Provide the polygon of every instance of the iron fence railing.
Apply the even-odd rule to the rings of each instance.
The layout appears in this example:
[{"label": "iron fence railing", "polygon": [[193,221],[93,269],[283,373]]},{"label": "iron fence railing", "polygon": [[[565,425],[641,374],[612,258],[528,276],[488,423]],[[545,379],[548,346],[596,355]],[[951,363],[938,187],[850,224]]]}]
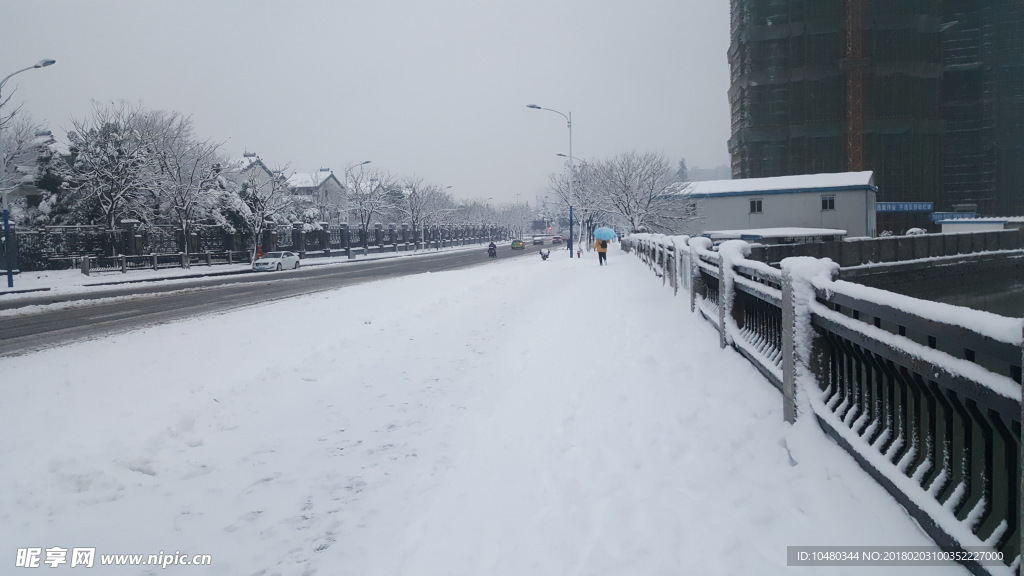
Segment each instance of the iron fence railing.
[{"label": "iron fence railing", "polygon": [[69,267],[79,268],[85,273],[112,271],[125,272],[136,270],[156,270],[170,268],[182,268],[194,266],[211,266],[221,264],[228,264],[247,263],[251,262],[251,253],[247,251],[223,251],[217,252],[135,255],[131,256],[124,255],[114,256],[91,256],[73,257],[66,259]]},{"label": "iron fence railing", "polygon": [[[261,232],[258,240],[216,226],[196,226],[187,233],[170,226],[141,226],[136,221],[112,230],[99,226],[58,226],[35,230],[14,230],[18,269],[33,270],[57,268],[80,262],[88,256],[97,270],[147,268],[146,259],[155,254],[175,256],[182,253],[197,254],[221,254],[254,249],[257,244],[265,251],[286,250],[299,253],[304,257],[342,252],[353,258],[353,249],[362,249],[363,253],[449,247],[511,238],[511,231],[504,227],[429,225],[415,229],[407,225],[374,225],[364,230],[357,226],[297,223],[271,226]],[[203,264],[208,256],[200,256],[198,261],[190,256],[183,265],[194,263]],[[122,265],[121,256],[129,258]]]},{"label": "iron fence railing", "polygon": [[779,269],[735,255],[745,249],[737,244],[715,250],[707,239],[640,234],[627,237],[623,242],[668,285],[689,288],[691,308],[716,326],[722,346],[731,345],[751,362],[783,393],[787,419],[795,418],[798,388],[820,426],[898,500],[939,545],[948,551],[980,546],[1002,554],[1004,566],[983,566],[975,561],[963,563],[976,575],[1008,574],[1021,563],[1022,470],[1021,465],[1021,366],[1024,362],[1024,324],[1021,320],[932,303],[833,279],[838,267],[825,260],[815,261],[819,270],[831,270],[832,276],[814,275],[784,259]]},{"label": "iron fence railing", "polygon": [[[955,540],[948,526],[960,524],[984,543],[1012,559],[1020,553],[1020,391],[1021,347],[966,328],[939,322],[888,305],[842,292],[844,282],[828,282],[816,291],[818,298],[812,305],[812,323],[821,340],[818,349],[829,361],[818,369],[822,426],[862,457],[877,480],[895,484],[913,482],[898,490],[916,504],[912,511],[937,540]],[[921,513],[931,501],[944,519]]]}]

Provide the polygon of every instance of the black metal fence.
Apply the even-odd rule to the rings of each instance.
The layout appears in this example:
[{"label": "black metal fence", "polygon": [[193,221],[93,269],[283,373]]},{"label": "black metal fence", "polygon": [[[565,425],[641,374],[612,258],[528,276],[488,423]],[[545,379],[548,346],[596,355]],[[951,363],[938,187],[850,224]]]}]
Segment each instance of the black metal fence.
[{"label": "black metal fence", "polygon": [[[952,551],[979,545],[1001,553],[1007,570],[1021,563],[1022,470],[1021,465],[1021,367],[1024,362],[1024,324],[1020,320],[938,305],[826,277],[812,278],[783,262],[781,270],[734,255],[738,247],[715,251],[707,239],[634,234],[625,241],[667,284],[689,288],[691,307],[717,327],[722,346],[732,345],[783,392],[786,419],[796,418],[800,398],[825,432],[854,457],[869,474],[887,489],[942,548]],[[963,563],[976,575],[1005,573],[975,562]]]},{"label": "black metal fence", "polygon": [[[92,270],[126,270],[238,262],[257,245],[254,238],[217,227],[196,227],[187,234],[174,227],[139,227],[137,223],[127,223],[113,230],[97,226],[58,226],[32,230],[14,230],[13,245],[17,255],[16,268],[23,270],[61,269],[80,266],[85,259]],[[287,250],[299,253],[303,257],[325,256],[340,253],[352,257],[357,253],[366,254],[393,251],[447,247],[505,239],[509,237],[508,229],[494,226],[427,226],[414,231],[407,225],[376,225],[365,230],[344,225],[289,224],[264,230],[258,243],[264,251]]]},{"label": "black metal fence", "polygon": [[84,273],[110,271],[126,272],[136,270],[156,270],[168,268],[189,268],[195,266],[209,266],[224,264],[251,263],[251,253],[247,251],[223,251],[217,252],[162,254],[155,254],[139,256],[92,256],[72,257],[68,258],[68,266],[75,268],[80,268]]},{"label": "black metal fence", "polygon": [[360,228],[343,225],[313,228],[298,224],[276,228],[267,232],[262,243],[264,250],[289,250],[312,256],[319,252],[327,253],[353,250],[368,253],[446,247],[506,239],[510,238],[510,231],[505,227],[456,225],[444,226],[428,226],[413,230],[409,225],[387,225],[378,224],[364,230]]}]

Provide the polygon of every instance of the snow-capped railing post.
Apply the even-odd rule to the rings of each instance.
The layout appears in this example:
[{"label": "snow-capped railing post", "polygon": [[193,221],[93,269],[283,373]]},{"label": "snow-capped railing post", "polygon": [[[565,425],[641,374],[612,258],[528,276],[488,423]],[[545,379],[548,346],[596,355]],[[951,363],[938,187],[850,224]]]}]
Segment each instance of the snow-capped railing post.
[{"label": "snow-capped railing post", "polygon": [[785,422],[792,423],[796,422],[796,385],[795,371],[796,367],[795,338],[795,307],[792,272],[784,267],[782,274],[782,319],[783,379],[782,383],[783,403],[783,413]]},{"label": "snow-capped railing post", "polygon": [[727,266],[725,258],[719,257],[718,261],[719,283],[718,312],[718,323],[720,348],[724,349],[727,345],[727,340],[725,319],[730,311],[726,309],[731,307],[731,301],[725,297],[725,286],[726,282],[725,277]]},{"label": "snow-capped railing post", "polygon": [[688,243],[690,282],[690,310],[692,314],[696,309],[696,298],[702,287],[703,280],[701,274],[698,260],[699,258],[696,248]]},{"label": "snow-capped railing post", "polygon": [[659,265],[662,271],[663,283],[663,287],[667,281],[668,270],[667,259],[668,261],[667,246],[664,237],[660,237],[658,240],[659,252]]},{"label": "snow-capped railing post", "polygon": [[340,225],[341,229],[341,247],[348,259],[354,259],[354,255],[352,251],[351,244],[350,229],[348,223],[343,223]]},{"label": "snow-capped railing post", "polygon": [[683,283],[685,288],[689,289],[691,284],[689,262],[688,258],[684,257],[684,253],[688,253],[688,249],[687,245],[689,238],[688,236],[682,236],[680,242],[677,242],[676,238],[671,239],[673,249],[675,276],[675,294],[678,294],[679,284]]},{"label": "snow-capped railing post", "polygon": [[826,341],[817,336],[811,322],[810,303],[817,298],[812,281],[817,276],[825,275],[834,280],[838,273],[838,266],[831,261],[808,257],[785,258],[781,263],[782,273],[782,327],[783,373],[782,390],[784,398],[784,421],[794,423],[798,415],[797,404],[801,388],[818,389],[818,381],[826,381],[822,361],[827,358]]},{"label": "snow-capped railing post", "polygon": [[666,239],[666,252],[667,254],[666,261],[669,277],[669,283],[673,290],[673,295],[676,295],[678,291],[678,278],[676,250],[675,246],[671,239]]}]

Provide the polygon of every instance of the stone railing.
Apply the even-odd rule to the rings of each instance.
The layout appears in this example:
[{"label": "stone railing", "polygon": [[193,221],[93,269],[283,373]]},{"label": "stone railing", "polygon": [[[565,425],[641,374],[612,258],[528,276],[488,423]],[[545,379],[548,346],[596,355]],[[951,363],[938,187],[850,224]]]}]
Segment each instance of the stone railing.
[{"label": "stone railing", "polygon": [[830,260],[804,257],[781,260],[780,269],[747,258],[751,247],[742,241],[725,242],[716,251],[706,239],[633,234],[623,242],[678,294],[681,287],[689,294],[690,308],[717,327],[721,346],[735,347],[782,393],[786,420],[811,417],[902,505],[937,543],[946,550],[980,549],[1002,557],[1000,565],[963,562],[977,575],[1010,575],[1021,563],[1024,480],[1021,467],[1022,365],[1024,361],[1024,323],[1017,319],[916,299],[835,279],[840,266]]}]

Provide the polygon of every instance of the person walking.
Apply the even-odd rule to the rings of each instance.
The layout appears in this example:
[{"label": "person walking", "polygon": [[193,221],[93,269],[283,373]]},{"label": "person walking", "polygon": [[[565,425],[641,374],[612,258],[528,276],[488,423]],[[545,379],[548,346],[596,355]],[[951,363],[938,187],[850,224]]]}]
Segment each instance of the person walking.
[{"label": "person walking", "polygon": [[599,260],[599,265],[603,265],[606,263],[607,257],[608,244],[606,240],[595,239],[594,247],[598,254]]}]

